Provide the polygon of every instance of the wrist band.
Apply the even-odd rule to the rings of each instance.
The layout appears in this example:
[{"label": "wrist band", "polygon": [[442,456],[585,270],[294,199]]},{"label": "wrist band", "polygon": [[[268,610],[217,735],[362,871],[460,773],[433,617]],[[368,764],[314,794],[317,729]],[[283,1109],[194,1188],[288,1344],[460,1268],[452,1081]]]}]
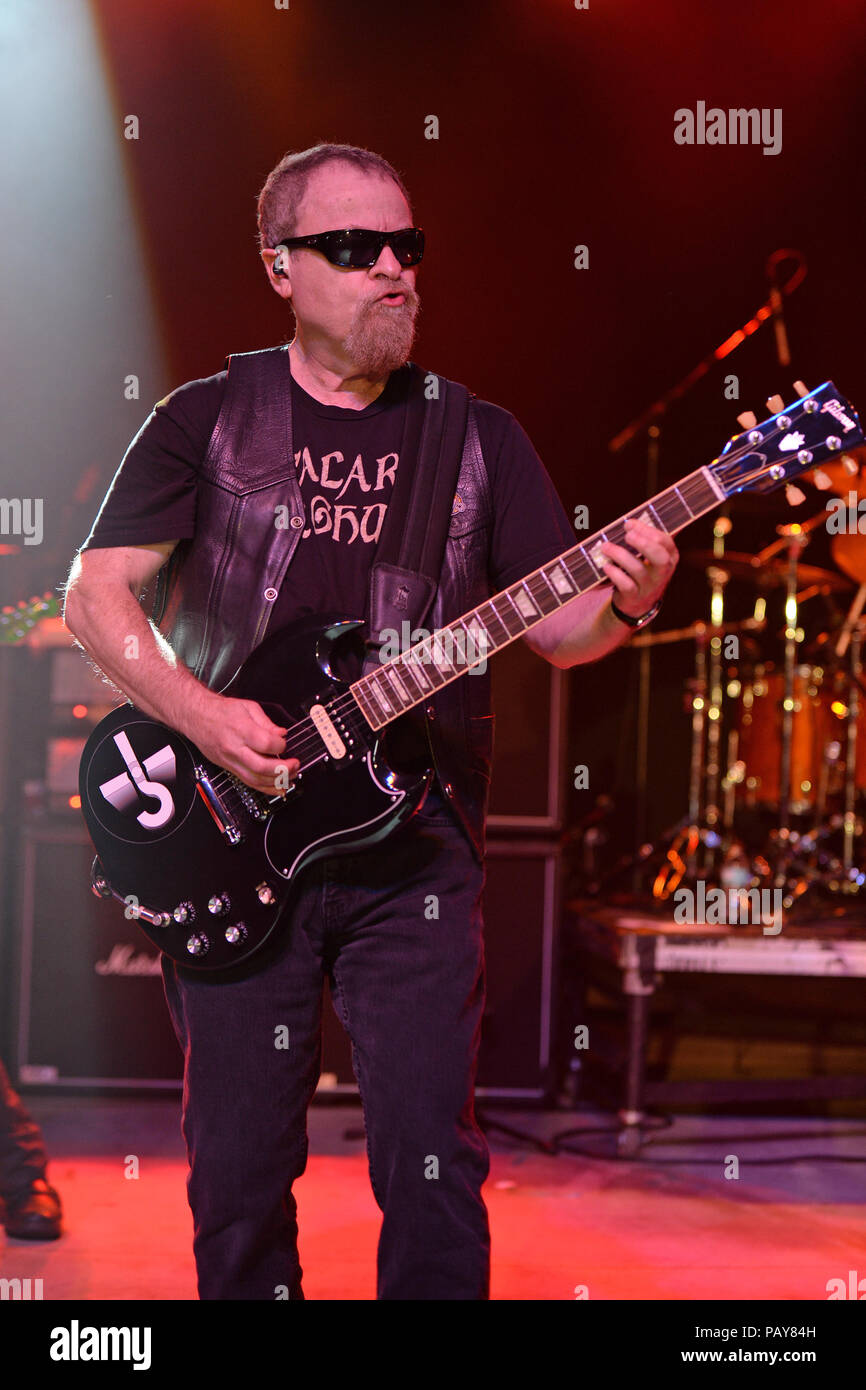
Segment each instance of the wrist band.
[{"label": "wrist band", "polygon": [[646,613],[638,618],[624,613],[617,607],[615,600],[611,597],[610,604],[611,610],[618,619],[632,629],[636,630],[645,626],[655,618],[660,610],[661,604],[661,598]]}]

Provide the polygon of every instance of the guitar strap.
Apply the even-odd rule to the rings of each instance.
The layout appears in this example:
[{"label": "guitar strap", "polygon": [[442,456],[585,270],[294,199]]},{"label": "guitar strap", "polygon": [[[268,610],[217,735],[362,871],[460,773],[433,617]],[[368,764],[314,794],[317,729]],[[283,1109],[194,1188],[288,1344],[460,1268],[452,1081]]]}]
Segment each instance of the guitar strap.
[{"label": "guitar strap", "polygon": [[[403,623],[408,621],[411,630],[421,627],[430,609],[438,585],[466,433],[470,392],[461,384],[427,374],[412,363],[399,467],[372,565],[369,584],[365,675],[377,666],[385,628],[401,634]],[[436,384],[436,397],[427,396],[427,385]]]}]

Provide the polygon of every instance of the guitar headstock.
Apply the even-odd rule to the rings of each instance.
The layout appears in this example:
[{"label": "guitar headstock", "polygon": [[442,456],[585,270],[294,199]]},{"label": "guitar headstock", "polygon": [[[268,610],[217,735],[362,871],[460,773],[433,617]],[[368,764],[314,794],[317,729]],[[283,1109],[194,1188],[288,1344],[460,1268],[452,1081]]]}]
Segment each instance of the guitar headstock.
[{"label": "guitar headstock", "polygon": [[13,645],[20,642],[45,618],[57,616],[60,612],[60,600],[49,592],[42,596],[23,601],[15,606],[4,607],[0,612],[0,644]]},{"label": "guitar headstock", "polygon": [[746,491],[769,492],[862,442],[864,438],[857,413],[829,380],[762,421],[732,437],[709,468],[727,496]]}]

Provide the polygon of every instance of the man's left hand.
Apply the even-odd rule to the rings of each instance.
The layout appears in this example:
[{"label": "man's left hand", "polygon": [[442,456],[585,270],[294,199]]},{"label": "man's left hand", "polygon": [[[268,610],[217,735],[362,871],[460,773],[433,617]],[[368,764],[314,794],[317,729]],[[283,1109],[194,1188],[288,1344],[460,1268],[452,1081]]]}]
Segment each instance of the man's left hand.
[{"label": "man's left hand", "polygon": [[605,556],[604,573],[614,586],[616,606],[630,616],[639,619],[659,601],[673,574],[679,558],[677,547],[669,535],[647,522],[627,518],[625,522],[626,541],[639,554],[635,555],[622,547],[609,542],[601,543],[601,552]]}]

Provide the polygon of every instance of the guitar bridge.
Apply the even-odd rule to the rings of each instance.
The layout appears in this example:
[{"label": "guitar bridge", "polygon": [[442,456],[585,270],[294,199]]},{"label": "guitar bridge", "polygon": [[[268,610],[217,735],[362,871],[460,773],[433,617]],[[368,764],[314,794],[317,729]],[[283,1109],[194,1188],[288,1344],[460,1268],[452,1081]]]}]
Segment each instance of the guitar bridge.
[{"label": "guitar bridge", "polygon": [[267,805],[262,801],[261,796],[246,784],[232,774],[229,774],[236,794],[239,798],[248,814],[256,821],[264,821],[268,819],[270,811]]},{"label": "guitar bridge", "polygon": [[215,790],[208,774],[203,767],[197,765],[194,770],[198,791],[217,826],[230,845],[238,845],[243,838],[242,832],[226,806],[222,798]]}]

